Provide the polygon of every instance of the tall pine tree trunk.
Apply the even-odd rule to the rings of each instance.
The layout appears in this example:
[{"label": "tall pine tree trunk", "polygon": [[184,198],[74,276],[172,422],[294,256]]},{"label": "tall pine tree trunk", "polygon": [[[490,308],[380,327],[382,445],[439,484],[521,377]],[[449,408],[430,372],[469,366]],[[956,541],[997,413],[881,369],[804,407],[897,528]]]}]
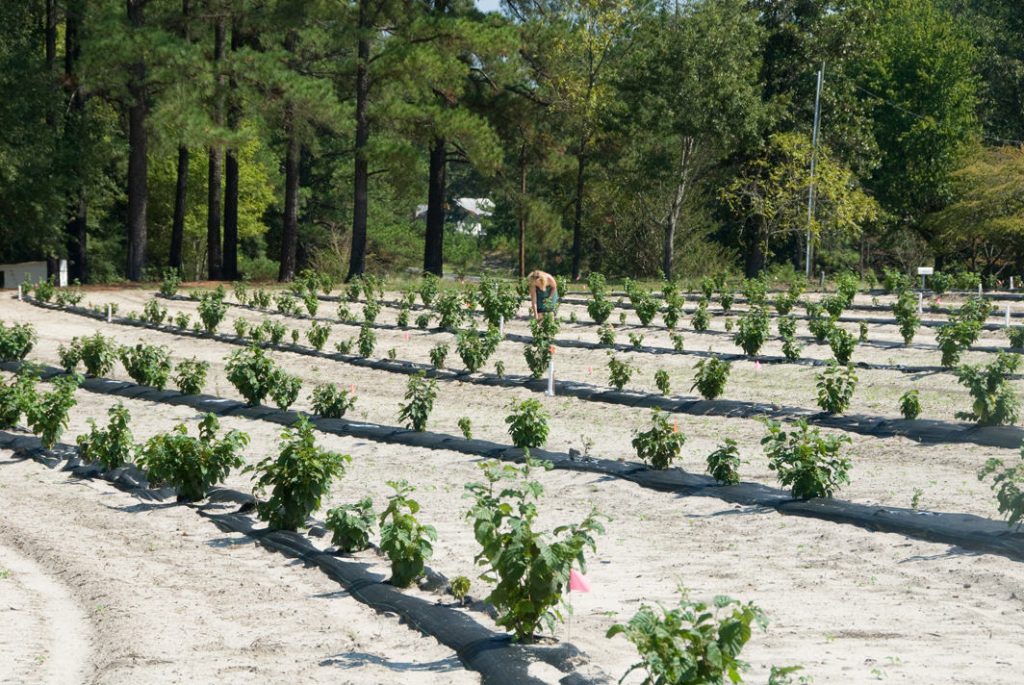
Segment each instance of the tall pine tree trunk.
[{"label": "tall pine tree trunk", "polygon": [[[48,78],[55,79],[57,32],[57,5],[56,0],[45,0],[45,25],[44,30],[46,70]],[[47,102],[46,117],[47,125],[55,130],[57,125],[56,106],[56,98]]]},{"label": "tall pine tree trunk", "polygon": [[426,229],[423,271],[439,276],[443,276],[443,246],[445,215],[446,165],[446,139],[436,138],[430,152],[428,186],[428,204],[426,218]]},{"label": "tall pine tree trunk", "polygon": [[87,247],[87,206],[85,190],[84,171],[81,167],[81,146],[84,142],[86,131],[84,98],[78,86],[76,71],[76,64],[80,55],[79,31],[82,19],[83,0],[71,0],[66,7],[64,83],[67,94],[67,101],[64,131],[64,149],[75,152],[68,156],[70,165],[67,196],[68,216],[65,226],[65,241],[69,264],[69,278],[85,284],[88,280]]},{"label": "tall pine tree trunk", "polygon": [[[225,173],[224,220],[224,243],[222,276],[228,280],[238,280],[238,211],[239,169],[237,151],[234,147],[227,149]],[[237,98],[237,83],[233,77],[229,81],[228,127],[232,131],[237,131],[241,116],[240,108]],[[236,21],[232,24],[231,43],[232,52],[237,51],[239,46],[239,29]]]},{"label": "tall pine tree trunk", "polygon": [[[300,180],[301,143],[299,139],[298,126],[294,104],[290,102],[285,105],[284,124],[287,136],[285,166],[285,204],[278,280],[285,283],[295,278],[298,235],[298,200]],[[286,35],[285,48],[290,54],[295,52],[297,40],[297,32],[291,29]]]},{"label": "tall pine tree trunk", "polygon": [[691,136],[683,137],[680,155],[679,178],[667,217],[663,247],[663,275],[666,280],[671,280],[673,276],[674,244],[679,218],[689,184],[691,173],[692,158],[696,147],[696,142]]},{"label": "tall pine tree trunk", "polygon": [[[127,192],[128,197],[127,220],[127,243],[128,247],[127,276],[130,281],[142,280],[145,266],[147,231],[148,173],[148,159],[146,123],[147,109],[145,81],[146,75],[146,65],[142,58],[131,66],[128,90],[131,102],[128,113],[129,145]],[[133,29],[140,29],[144,24],[143,6],[146,0],[128,0],[127,9],[128,19]]]},{"label": "tall pine tree trunk", "polygon": [[367,0],[359,0],[359,35],[357,48],[356,83],[354,170],[353,187],[353,211],[352,240],[349,271],[346,277],[346,281],[363,273],[365,269],[365,255],[367,239],[368,207],[368,161],[366,157],[366,149],[369,137],[368,103],[369,89],[368,65],[370,48],[368,35]]},{"label": "tall pine tree trunk", "polygon": [[[209,147],[208,175],[207,236],[208,278],[212,280],[220,280],[222,276],[221,217],[221,189],[223,158],[223,151],[219,145],[214,144]],[[213,120],[216,125],[223,125],[223,83],[222,66],[225,38],[224,16],[217,16],[214,20],[214,52],[215,88]]]},{"label": "tall pine tree trunk", "polygon": [[577,167],[576,190],[573,229],[572,260],[572,280],[577,280],[580,275],[582,251],[582,229],[585,183],[585,173],[587,161],[586,152],[586,140],[580,143],[580,150],[577,156]]},{"label": "tall pine tree trunk", "polygon": [[[168,262],[169,266],[180,273],[183,268],[183,246],[185,215],[187,208],[187,197],[190,155],[187,145],[181,144],[178,149],[176,188],[170,247]],[[190,42],[189,18],[190,14],[190,0],[182,0],[182,37],[185,42]]]},{"label": "tall pine tree trunk", "polygon": [[518,270],[520,279],[526,276],[525,248],[526,238],[527,214],[527,173],[526,146],[522,145],[520,152],[519,162],[520,178],[520,197],[518,203]]}]

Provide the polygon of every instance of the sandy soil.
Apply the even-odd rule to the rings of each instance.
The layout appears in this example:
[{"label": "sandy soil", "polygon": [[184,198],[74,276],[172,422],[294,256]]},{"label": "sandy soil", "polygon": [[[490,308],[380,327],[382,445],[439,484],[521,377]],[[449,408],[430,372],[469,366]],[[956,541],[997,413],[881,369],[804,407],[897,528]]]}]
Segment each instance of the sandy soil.
[{"label": "sandy soil", "polygon": [[[1024,565],[994,556],[722,503],[712,498],[683,498],[592,475],[550,471],[539,476],[549,492],[541,506],[544,526],[580,520],[593,506],[611,517],[588,569],[594,592],[573,597],[574,621],[559,632],[593,656],[594,668],[618,678],[636,658],[625,639],[605,640],[604,633],[613,622],[627,620],[642,602],[672,604],[680,584],[702,599],[721,593],[757,602],[772,620],[768,633],[757,633],[743,656],[753,664],[748,682],[766,683],[769,665],[801,663],[818,683],[1017,683],[1024,652],[1018,636],[1024,593]],[[101,677],[116,663],[108,683],[142,675],[151,682],[197,672],[197,662],[254,665],[272,681],[313,682],[324,676],[361,682],[409,682],[410,673],[386,665],[407,664],[417,682],[449,682],[467,676],[443,649],[345,599],[314,571],[302,569],[240,540],[215,543],[226,538],[186,507],[146,508],[103,483],[71,484],[65,476],[34,463],[0,463],[5,506],[17,513],[0,521],[0,542],[40,561],[87,611],[98,603],[119,609],[89,613],[93,633],[131,639],[137,644],[95,662]],[[472,594],[487,593],[472,563],[477,548],[464,518],[463,485],[479,478],[476,460],[448,451],[405,448],[325,435],[322,444],[354,456],[347,474],[333,489],[324,508],[370,495],[382,509],[388,479],[405,478],[416,485],[423,519],[439,528],[433,567],[450,577],[461,573],[474,578]],[[922,447],[905,440],[855,438],[853,483],[841,496],[906,506],[918,487],[922,507],[996,515],[991,493],[972,472],[989,454],[1012,458],[1012,452],[961,446]],[[33,321],[41,335],[36,357],[54,362],[57,342],[101,328],[124,344],[140,339],[169,345],[176,357],[196,355],[216,363],[210,391],[236,397],[217,362],[233,349],[228,345],[114,326],[4,301],[0,319]],[[560,449],[592,439],[594,453],[631,459],[630,430],[646,422],[648,413],[565,398],[545,400],[552,415],[552,447]],[[324,380],[356,385],[361,396],[355,415],[393,424],[406,377],[276,352],[275,358],[311,385]],[[527,394],[446,382],[430,428],[455,433],[458,416],[471,415],[477,436],[502,439],[508,400]],[[756,444],[763,430],[754,420],[679,417],[688,436],[684,467],[701,471],[704,456],[726,435],[738,440],[747,461],[743,477],[773,482]],[[186,409],[128,400],[138,440],[196,416]],[[274,452],[278,426],[233,417],[222,423],[251,433],[250,463]],[[401,358],[420,358],[439,337],[412,332],[407,343],[403,333],[378,333],[378,351],[399,346]],[[112,399],[80,391],[66,442],[85,429],[88,416],[103,417]],[[355,669],[320,664],[354,651],[367,653]],[[734,397],[776,370],[766,366],[759,376],[733,377]],[[241,574],[265,594],[247,592],[243,603],[230,595]],[[524,365],[519,347],[504,343],[509,373]],[[241,651],[264,635],[278,651],[256,655]],[[582,352],[569,370],[599,363],[603,353]],[[103,294],[96,302],[119,297],[141,309],[141,294]],[[157,620],[174,640],[146,639]],[[891,373],[889,394],[902,391],[905,376]],[[227,485],[247,490],[249,477],[234,474]],[[357,648],[346,641],[350,632],[374,644]],[[779,384],[795,384],[791,368],[780,369]],[[203,583],[183,581],[203,567]],[[40,525],[40,500],[52,525]],[[386,566],[369,552],[365,554],[385,574]]]}]

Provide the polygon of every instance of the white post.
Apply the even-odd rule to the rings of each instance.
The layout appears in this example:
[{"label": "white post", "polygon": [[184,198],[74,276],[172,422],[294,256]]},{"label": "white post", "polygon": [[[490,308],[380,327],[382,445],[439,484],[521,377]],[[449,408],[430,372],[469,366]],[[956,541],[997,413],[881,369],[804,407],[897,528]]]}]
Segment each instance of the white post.
[{"label": "white post", "polygon": [[919,292],[918,295],[918,315],[923,314],[923,294]]},{"label": "white post", "polygon": [[1014,290],[1014,276],[1011,275],[1010,278],[1010,283],[1009,288],[1011,291]]},{"label": "white post", "polygon": [[17,299],[20,301],[24,300],[23,299],[22,285],[19,284],[17,288]]},{"label": "white post", "polygon": [[112,308],[110,303],[109,302],[106,306],[106,319],[107,323],[111,323],[112,321]]},{"label": "white post", "polygon": [[504,337],[504,317],[500,315],[499,320],[499,332],[502,337]]},{"label": "white post", "polygon": [[551,397],[555,396],[554,387],[554,357],[552,356],[549,362],[548,387],[545,393],[546,396]]},{"label": "white post", "polygon": [[982,294],[982,285],[979,281],[978,288],[978,295],[981,296]]},{"label": "white post", "polygon": [[824,291],[825,279],[825,272],[822,270],[820,273],[820,290]]},{"label": "white post", "polygon": [[1007,302],[1005,312],[1005,326],[1009,327],[1011,321],[1010,306]]}]

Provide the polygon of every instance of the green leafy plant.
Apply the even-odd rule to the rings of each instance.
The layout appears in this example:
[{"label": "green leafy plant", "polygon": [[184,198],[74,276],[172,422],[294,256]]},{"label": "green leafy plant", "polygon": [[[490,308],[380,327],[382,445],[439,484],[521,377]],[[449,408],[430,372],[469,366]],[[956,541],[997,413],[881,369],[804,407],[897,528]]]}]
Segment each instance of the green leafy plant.
[{"label": "green leafy plant", "polygon": [[302,382],[300,378],[289,374],[285,372],[279,367],[275,367],[271,373],[269,391],[269,395],[277,407],[283,410],[287,410],[297,399],[302,386]]},{"label": "green leafy plant", "polygon": [[458,419],[457,424],[466,440],[472,439],[472,425],[469,417],[463,416]]},{"label": "green leafy plant", "polygon": [[227,312],[228,306],[223,299],[223,295],[215,292],[203,294],[198,306],[198,313],[205,331],[210,334],[214,333],[219,325],[223,320]]},{"label": "green leafy plant", "polygon": [[431,307],[438,291],[440,280],[437,276],[431,273],[425,273],[422,279],[419,292],[422,303],[425,307]]},{"label": "green leafy plant", "polygon": [[81,345],[78,338],[73,338],[70,344],[66,346],[62,343],[58,345],[58,357],[62,367],[67,373],[74,373],[81,360]]},{"label": "green leafy plant", "polygon": [[653,297],[650,291],[639,286],[634,288],[630,294],[630,299],[636,313],[642,325],[647,326],[654,320],[659,308],[658,303]]},{"label": "green leafy plant", "polygon": [[68,425],[68,415],[70,410],[76,403],[74,395],[83,379],[78,373],[59,377],[53,380],[53,390],[36,398],[31,405],[25,407],[27,422],[33,433],[39,436],[43,447],[49,450],[57,443]]},{"label": "green leafy plant", "polygon": [[1010,384],[1009,375],[1020,368],[1021,359],[1019,355],[1000,352],[996,360],[987,366],[975,365],[963,365],[957,368],[956,373],[959,383],[967,388],[973,399],[972,411],[956,413],[957,418],[974,421],[983,426],[1013,424],[1018,420],[1020,400]]},{"label": "green leafy plant", "polygon": [[427,329],[430,323],[431,317],[430,313],[422,313],[416,317],[415,324],[419,329],[423,330]]},{"label": "green leafy plant", "polygon": [[225,367],[227,378],[243,397],[249,406],[258,406],[268,394],[275,379],[276,366],[261,347],[251,346],[243,350],[239,350],[231,354]]},{"label": "green leafy plant", "polygon": [[307,291],[302,296],[302,300],[307,312],[310,317],[315,317],[319,308],[319,299],[315,291]]},{"label": "green leafy plant", "polygon": [[857,339],[850,333],[836,325],[830,332],[828,336],[828,342],[836,361],[840,364],[848,364],[852,356],[854,350],[857,344]]},{"label": "green leafy plant", "polygon": [[721,445],[707,457],[707,471],[720,485],[733,485],[740,482],[739,471],[741,461],[736,441],[731,438],[725,438]]},{"label": "green leafy plant", "polygon": [[374,323],[379,315],[382,308],[379,302],[374,298],[372,299],[368,299],[363,308],[364,323],[371,325]]},{"label": "green leafy plant", "polygon": [[153,298],[147,301],[143,308],[143,320],[154,325],[161,325],[167,317],[168,310],[157,299]]},{"label": "green leafy plant", "polygon": [[396,322],[399,327],[403,328],[407,328],[409,324],[410,311],[408,307],[403,306],[398,313]]},{"label": "green leafy plant", "polygon": [[505,419],[514,446],[521,448],[535,448],[543,446],[547,440],[549,432],[548,420],[549,416],[538,399],[531,398],[518,402],[513,400],[510,406],[511,412]]},{"label": "green leafy plant", "polygon": [[501,360],[495,361],[495,375],[499,378],[504,378],[505,374],[505,363]]},{"label": "green leafy plant", "polygon": [[184,330],[188,330],[190,326],[191,318],[189,314],[184,312],[180,312],[175,315],[173,322],[176,327]]},{"label": "green leafy plant", "polygon": [[352,338],[347,339],[338,341],[335,344],[335,348],[340,354],[347,355],[351,354],[352,349],[356,341]]},{"label": "green leafy plant", "polygon": [[260,518],[267,521],[273,529],[295,530],[304,525],[308,517],[319,508],[322,496],[328,493],[332,480],[344,475],[345,467],[351,460],[351,456],[325,450],[316,445],[313,427],[304,416],[300,416],[297,422],[282,433],[279,453],[276,458],[269,457],[245,470],[255,472],[257,478],[254,492],[261,496],[270,488],[270,499],[258,502],[257,511]]},{"label": "green leafy plant", "polygon": [[562,525],[549,532],[536,530],[537,504],[543,494],[543,484],[531,479],[533,468],[551,468],[550,463],[533,461],[528,457],[523,467],[488,460],[480,465],[487,482],[466,484],[466,490],[474,502],[465,516],[471,523],[481,550],[476,557],[477,564],[485,569],[481,579],[494,585],[486,600],[498,610],[497,624],[511,631],[515,640],[524,642],[531,641],[542,622],[551,631],[564,617],[561,607],[573,565],[585,570],[585,550],[596,550],[594,535],[605,532],[594,510],[580,524]]},{"label": "green leafy plant", "polygon": [[208,412],[199,423],[199,438],[190,437],[184,424],[177,425],[171,432],[154,436],[146,444],[139,459],[139,466],[145,470],[151,485],[169,485],[177,490],[179,499],[185,501],[197,501],[205,498],[212,487],[223,482],[231,472],[244,464],[243,451],[250,441],[246,433],[236,430],[227,431],[219,440],[216,435],[220,425],[215,415]]},{"label": "green leafy plant", "polygon": [[785,358],[789,361],[795,361],[799,359],[803,348],[792,338],[784,338],[783,340],[782,351]]},{"label": "green leafy plant", "polygon": [[248,300],[248,289],[246,283],[243,281],[234,281],[232,284],[232,289],[236,302],[242,305],[246,305]]},{"label": "green leafy plant", "polygon": [[652,425],[650,429],[642,432],[634,431],[632,445],[636,451],[638,457],[645,463],[650,463],[654,468],[659,470],[669,468],[674,460],[678,458],[682,447],[686,440],[686,436],[679,431],[676,424],[669,424],[667,415],[656,409],[652,415]]},{"label": "green leafy plant", "polygon": [[811,429],[804,419],[796,421],[793,430],[786,432],[778,422],[766,419],[767,435],[760,440],[769,461],[769,468],[774,471],[782,484],[791,488],[792,496],[797,499],[809,499],[815,497],[829,497],[844,484],[849,483],[848,472],[852,464],[848,458],[840,454],[843,445],[851,443],[850,437],[844,435],[822,437],[817,428]]},{"label": "green leafy plant", "polygon": [[318,352],[323,349],[327,343],[327,339],[331,336],[331,327],[327,324],[314,321],[306,332],[306,336],[309,340],[309,344]]},{"label": "green leafy plant", "polygon": [[179,272],[175,269],[170,268],[163,270],[163,276],[159,288],[160,294],[168,298],[174,297],[176,295],[181,283]]},{"label": "green leafy plant", "polygon": [[496,350],[501,338],[497,327],[490,326],[487,331],[482,333],[474,329],[467,329],[460,331],[457,335],[457,342],[456,349],[466,368],[469,373],[475,373],[483,367],[489,358]]},{"label": "green leafy plant", "polygon": [[824,371],[816,375],[816,381],[818,405],[829,414],[840,414],[848,408],[858,381],[853,365],[847,365],[843,366],[832,361]]},{"label": "green leafy plant", "polygon": [[899,402],[900,410],[903,417],[908,420],[916,419],[920,414],[921,409],[919,397],[919,391],[916,389],[910,389],[901,395]]},{"label": "green leafy plant", "polygon": [[207,374],[209,369],[210,363],[193,359],[179,361],[175,369],[174,381],[180,392],[186,395],[192,395],[201,393],[206,383]]},{"label": "green leafy plant", "polygon": [[122,347],[119,352],[120,359],[129,376],[139,384],[146,385],[161,390],[165,387],[172,368],[168,349],[163,346],[157,346],[140,343],[133,347]]},{"label": "green leafy plant", "polygon": [[[1016,525],[1019,531],[1024,519],[1024,462],[1008,467],[1001,458],[989,458],[977,474],[979,481],[994,474],[991,488],[996,492],[999,513],[1008,518],[1008,525],[1012,526]],[[1024,451],[1021,458],[1024,459]]]},{"label": "green leafy plant", "polygon": [[628,335],[631,345],[634,349],[638,349],[643,345],[644,335],[636,332],[630,332]]},{"label": "green leafy plant", "polygon": [[381,539],[380,549],[391,563],[392,576],[389,583],[398,587],[407,587],[423,574],[426,562],[433,556],[433,543],[438,538],[434,526],[422,524],[415,516],[420,510],[419,503],[407,496],[416,489],[403,480],[386,483],[395,491],[388,499],[388,505],[380,517]]},{"label": "green leafy plant", "polygon": [[0,377],[0,429],[7,429],[15,427],[23,414],[28,414],[30,407],[34,406],[37,401],[36,384],[38,380],[33,368],[28,365],[24,365],[10,384]]},{"label": "green leafy plant", "polygon": [[410,377],[405,395],[406,404],[400,404],[399,420],[405,422],[406,427],[420,432],[424,431],[435,400],[437,395],[437,382],[433,379],[426,379],[424,374],[420,372]]},{"label": "green leafy plant", "polygon": [[468,594],[471,587],[471,582],[468,577],[460,575],[451,579],[449,586],[450,591],[456,601],[462,604]]},{"label": "green leafy plant", "polygon": [[269,309],[272,300],[270,293],[262,289],[256,289],[251,295],[250,304],[258,309],[262,311]]},{"label": "green leafy plant", "polygon": [[655,373],[654,377],[656,386],[663,395],[666,396],[670,394],[671,390],[670,377],[668,372],[663,369],[658,369]]},{"label": "green leafy plant", "polygon": [[[486,320],[490,326],[498,328],[503,320],[508,321],[514,318],[520,306],[521,300],[514,287],[506,283],[502,283],[485,276],[481,281],[478,290],[479,300]],[[559,293],[563,292],[559,286]]]},{"label": "green leafy plant", "polygon": [[763,307],[766,301],[767,291],[767,284],[762,278],[753,278],[745,280],[742,288],[744,296],[746,297],[748,304],[751,308],[758,307]]},{"label": "green leafy plant", "polygon": [[598,324],[604,324],[610,316],[614,308],[614,304],[606,298],[602,297],[595,297],[587,302],[587,312],[594,322]]},{"label": "green leafy plant", "polygon": [[769,316],[763,307],[755,306],[740,318],[738,330],[734,338],[735,343],[743,349],[744,353],[750,355],[757,355],[763,345],[769,337]]},{"label": "green leafy plant", "polygon": [[909,345],[912,341],[917,329],[920,324],[920,319],[917,313],[917,303],[913,292],[908,290],[904,290],[899,293],[897,300],[891,306],[905,344]]},{"label": "green leafy plant", "polygon": [[298,345],[299,341],[301,337],[301,333],[299,329],[291,329],[291,335],[292,345]]},{"label": "green leafy plant", "polygon": [[696,372],[691,390],[697,389],[701,396],[708,400],[714,400],[722,395],[731,369],[730,363],[714,355],[700,361],[695,366]]},{"label": "green leafy plant", "polygon": [[33,291],[34,298],[42,302],[47,303],[53,298],[56,289],[54,276],[49,276],[48,278],[39,280],[35,285]]},{"label": "green leafy plant", "polygon": [[76,439],[82,459],[87,463],[98,463],[106,470],[114,469],[132,461],[137,450],[129,425],[131,417],[124,405],[119,403],[108,409],[109,422],[105,429],[99,429],[94,419],[89,419],[90,430],[88,434],[80,435]]},{"label": "green leafy plant", "polygon": [[343,323],[354,322],[355,319],[348,305],[343,302],[338,307],[336,313],[337,318]]},{"label": "green leafy plant", "polygon": [[429,354],[432,366],[437,369],[443,369],[449,350],[448,344],[439,343],[436,344],[430,349]]},{"label": "green leafy plant", "polygon": [[370,544],[370,537],[376,518],[372,508],[372,501],[370,497],[365,497],[356,503],[344,505],[328,510],[325,522],[325,528],[332,533],[332,544],[344,553],[352,553],[366,549]]},{"label": "green leafy plant", "polygon": [[80,344],[80,357],[88,374],[94,376],[105,376],[111,371],[117,358],[117,346],[112,339],[107,338],[97,331],[94,335],[82,338]]},{"label": "green leafy plant", "polygon": [[733,292],[722,290],[720,293],[720,303],[725,313],[730,312],[733,304],[735,296]]},{"label": "green leafy plant", "polygon": [[742,681],[741,673],[750,667],[738,657],[751,636],[753,624],[765,630],[767,621],[762,611],[752,603],[745,603],[723,596],[716,596],[711,604],[690,600],[685,589],[680,588],[681,598],[677,607],[670,610],[660,606],[658,611],[644,604],[627,624],[615,624],[606,634],[610,638],[621,634],[637,648],[640,658],[623,676],[622,680],[635,671],[646,673],[643,685],[720,685],[725,682],[738,683]]},{"label": "green leafy plant", "polygon": [[248,321],[242,318],[238,318],[233,321],[233,326],[236,336],[240,338],[246,337],[249,331],[250,326]]},{"label": "green leafy plant", "polygon": [[858,324],[859,333],[858,336],[858,340],[860,343],[864,343],[868,341],[868,337],[869,327],[867,321],[860,321]]},{"label": "green leafy plant", "polygon": [[559,328],[558,320],[552,314],[545,314],[539,321],[534,318],[530,323],[533,340],[524,350],[524,356],[530,369],[532,378],[539,378],[547,371],[553,354],[555,341]]},{"label": "green leafy plant", "polygon": [[368,325],[364,324],[360,328],[357,340],[357,348],[360,356],[365,358],[372,357],[376,342],[376,335],[373,329]]},{"label": "green leafy plant", "polygon": [[312,408],[315,413],[326,418],[342,418],[346,412],[354,407],[357,399],[356,394],[350,394],[348,390],[340,388],[333,384],[322,384],[315,387],[312,394]]},{"label": "green leafy plant", "polygon": [[621,391],[629,382],[635,369],[628,361],[623,361],[610,354],[608,363],[609,377],[609,384],[617,390]]},{"label": "green leafy plant", "polygon": [[1005,330],[1006,334],[1009,339],[1011,348],[1016,349],[1024,349],[1024,326],[1018,325],[1007,327]]},{"label": "green leafy plant", "polygon": [[454,331],[462,322],[464,315],[465,307],[459,293],[455,291],[450,291],[442,294],[438,299],[434,310],[440,315],[438,325],[441,329]]},{"label": "green leafy plant", "polygon": [[291,316],[297,314],[298,310],[298,306],[297,301],[292,294],[283,292],[277,294],[274,298],[274,300],[279,314],[286,316]]},{"label": "green leafy plant", "polygon": [[597,331],[600,344],[609,347],[615,346],[615,329],[611,324],[605,323],[599,326]]},{"label": "green leafy plant", "polygon": [[15,324],[8,328],[0,321],[0,362],[23,360],[32,349],[37,339],[35,331],[31,324]]},{"label": "green leafy plant", "polygon": [[708,329],[710,322],[710,316],[708,310],[708,301],[703,299],[698,303],[698,306],[691,320],[691,324],[695,331],[699,332],[703,332]]},{"label": "green leafy plant", "polygon": [[669,336],[673,345],[673,349],[677,352],[684,352],[684,336],[680,333],[674,333]]},{"label": "green leafy plant", "polygon": [[852,304],[860,286],[860,278],[854,273],[847,272],[839,275],[836,280],[837,296],[842,299],[844,308],[848,307]]}]

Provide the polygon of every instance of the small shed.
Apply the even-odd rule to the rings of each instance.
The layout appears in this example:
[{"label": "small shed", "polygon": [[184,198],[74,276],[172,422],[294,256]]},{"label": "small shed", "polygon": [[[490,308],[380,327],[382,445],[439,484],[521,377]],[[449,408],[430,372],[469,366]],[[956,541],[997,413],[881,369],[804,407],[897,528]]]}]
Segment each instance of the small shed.
[{"label": "small shed", "polygon": [[14,289],[27,281],[34,284],[46,279],[50,276],[54,276],[56,285],[63,287],[68,286],[67,265],[67,260],[60,260],[56,264],[56,271],[52,269],[47,261],[33,261],[10,264],[0,264],[0,289]]}]

